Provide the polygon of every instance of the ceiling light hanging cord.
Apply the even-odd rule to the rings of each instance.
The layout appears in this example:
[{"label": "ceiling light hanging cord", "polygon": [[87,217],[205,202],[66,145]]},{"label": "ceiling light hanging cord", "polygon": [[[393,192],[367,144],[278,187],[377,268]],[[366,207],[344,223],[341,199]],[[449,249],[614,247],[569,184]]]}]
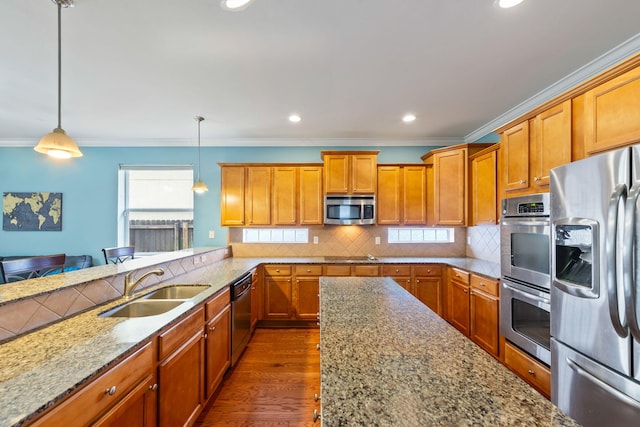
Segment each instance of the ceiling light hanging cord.
[{"label": "ceiling light hanging cord", "polygon": [[194,118],[198,124],[198,168],[197,179],[193,186],[192,185],[192,190],[198,193],[203,193],[209,190],[206,185],[200,178],[201,174],[201,145],[200,128],[200,124],[205,118],[201,116],[195,116]]}]

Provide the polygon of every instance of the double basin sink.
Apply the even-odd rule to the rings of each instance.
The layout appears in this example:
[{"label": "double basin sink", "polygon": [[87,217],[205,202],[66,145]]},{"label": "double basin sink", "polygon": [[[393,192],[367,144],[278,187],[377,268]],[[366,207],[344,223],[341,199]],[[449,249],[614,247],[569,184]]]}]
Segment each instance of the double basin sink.
[{"label": "double basin sink", "polygon": [[173,285],[158,289],[143,296],[99,314],[100,317],[117,317],[132,318],[153,316],[162,314],[177,307],[208,289],[210,285]]}]

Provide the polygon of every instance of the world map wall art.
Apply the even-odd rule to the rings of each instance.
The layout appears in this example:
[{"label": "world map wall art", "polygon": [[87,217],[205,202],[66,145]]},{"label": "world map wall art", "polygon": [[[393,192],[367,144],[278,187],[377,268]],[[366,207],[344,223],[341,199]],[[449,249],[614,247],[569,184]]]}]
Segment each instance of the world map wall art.
[{"label": "world map wall art", "polygon": [[8,231],[61,231],[62,227],[62,193],[44,192],[5,192],[3,195],[3,230]]}]

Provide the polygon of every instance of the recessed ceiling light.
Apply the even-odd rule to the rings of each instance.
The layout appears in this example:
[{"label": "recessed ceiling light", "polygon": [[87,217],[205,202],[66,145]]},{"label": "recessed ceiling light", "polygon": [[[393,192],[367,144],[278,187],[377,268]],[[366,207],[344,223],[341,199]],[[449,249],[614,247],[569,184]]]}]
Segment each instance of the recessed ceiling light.
[{"label": "recessed ceiling light", "polygon": [[248,7],[254,0],[221,0],[221,9],[229,11],[241,11]]},{"label": "recessed ceiling light", "polygon": [[300,115],[296,114],[293,114],[288,117],[288,120],[293,123],[297,123],[301,121],[302,119]]},{"label": "recessed ceiling light", "polygon": [[513,7],[521,3],[524,0],[496,0],[497,5],[502,8],[508,8]]},{"label": "recessed ceiling light", "polygon": [[408,113],[410,114],[406,114],[402,117],[402,121],[405,123],[410,123],[416,120],[416,116],[414,114]]}]

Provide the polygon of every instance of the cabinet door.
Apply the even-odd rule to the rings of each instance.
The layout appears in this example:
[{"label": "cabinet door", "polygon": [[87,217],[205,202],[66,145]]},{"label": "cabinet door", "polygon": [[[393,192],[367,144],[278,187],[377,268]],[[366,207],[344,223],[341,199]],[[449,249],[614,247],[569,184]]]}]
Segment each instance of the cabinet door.
[{"label": "cabinet door", "polygon": [[223,166],[221,169],[221,226],[240,226],[245,224],[245,168],[241,166]]},{"label": "cabinet door", "polygon": [[435,177],[434,172],[433,165],[426,165],[426,197],[427,209],[426,213],[427,225],[431,226],[435,225]]},{"label": "cabinet door", "polygon": [[319,277],[298,277],[295,282],[293,296],[293,304],[296,318],[306,320],[315,320],[319,311]]},{"label": "cabinet door", "polygon": [[323,168],[319,166],[315,167],[308,167],[304,166],[299,168],[299,221],[300,225],[322,225],[324,221],[323,209],[324,210],[322,179],[323,173]]},{"label": "cabinet door", "polygon": [[409,225],[425,225],[427,221],[426,211],[427,207],[426,174],[426,168],[423,166],[405,166],[403,169],[403,223]]},{"label": "cabinet door", "polygon": [[529,170],[529,122],[526,121],[503,132],[501,140],[501,147],[503,151],[504,187],[504,191],[509,191],[528,188]]},{"label": "cabinet door", "polygon": [[96,427],[119,427],[123,426],[132,427],[156,427],[157,387],[155,375],[150,374],[135,388],[130,392],[108,412],[91,426]]},{"label": "cabinet door", "polygon": [[292,294],[291,277],[281,277],[275,278],[267,277],[264,282],[264,287],[265,319],[291,319]]},{"label": "cabinet door", "polygon": [[499,356],[499,322],[498,318],[499,314],[499,300],[492,296],[483,293],[477,290],[471,290],[470,295],[470,338],[480,346],[495,357]]},{"label": "cabinet door", "polygon": [[496,211],[497,203],[497,184],[496,180],[497,172],[497,159],[496,150],[486,154],[472,160],[472,195],[473,217],[473,224],[496,224],[497,220],[497,215]]},{"label": "cabinet door", "polygon": [[230,366],[230,307],[228,304],[220,313],[205,325],[206,343],[206,364],[205,368],[206,382],[206,398],[210,397],[215,391],[222,381],[225,372]]},{"label": "cabinet door", "polygon": [[363,154],[355,154],[351,156],[351,192],[354,194],[372,194],[376,192],[377,176],[377,155]]},{"label": "cabinet door", "polygon": [[415,296],[417,298],[433,311],[442,317],[441,296],[441,292],[442,282],[440,277],[432,277],[416,276]]},{"label": "cabinet door", "polygon": [[588,154],[594,153],[640,141],[640,84],[640,67],[625,73],[585,93],[585,149]]},{"label": "cabinet door", "polygon": [[262,310],[264,298],[263,287],[263,279],[262,268],[258,267],[254,272],[252,277],[251,300],[251,329],[253,333],[258,320],[262,320]]},{"label": "cabinet door", "polygon": [[291,226],[296,224],[297,216],[297,167],[273,167],[273,207],[272,212],[274,225],[287,225]]},{"label": "cabinet door", "polygon": [[466,194],[467,170],[466,162],[467,158],[465,149],[459,149],[434,154],[435,196],[435,223],[438,225],[444,225],[453,226],[466,224],[466,205],[467,201]]},{"label": "cabinet door", "polygon": [[331,154],[327,154],[323,156],[324,162],[325,193],[329,193],[348,194],[350,190],[349,182],[350,184],[350,159],[349,155]]},{"label": "cabinet door", "polygon": [[247,182],[245,206],[246,210],[246,225],[270,225],[271,221],[271,167],[247,167]]},{"label": "cabinet door", "polygon": [[159,387],[158,392],[158,426],[163,427],[169,427],[191,425],[200,411],[204,400],[204,371],[204,343],[203,332],[200,330],[190,338],[177,350],[158,366]]},{"label": "cabinet door", "polygon": [[402,168],[397,166],[378,166],[378,181],[377,202],[376,206],[377,210],[377,223],[387,225],[399,225],[402,220]]},{"label": "cabinet door", "polygon": [[571,162],[572,122],[572,101],[567,99],[564,103],[554,107],[536,116],[534,123],[535,127],[533,148],[531,154],[531,160],[533,176],[533,183],[534,187],[546,187],[544,188],[539,188],[535,191],[548,191],[549,182],[550,182],[549,174],[551,169]]},{"label": "cabinet door", "polygon": [[456,281],[452,280],[449,282],[448,297],[449,301],[448,314],[450,323],[464,334],[468,336],[469,334],[470,322],[470,312],[469,287]]}]

